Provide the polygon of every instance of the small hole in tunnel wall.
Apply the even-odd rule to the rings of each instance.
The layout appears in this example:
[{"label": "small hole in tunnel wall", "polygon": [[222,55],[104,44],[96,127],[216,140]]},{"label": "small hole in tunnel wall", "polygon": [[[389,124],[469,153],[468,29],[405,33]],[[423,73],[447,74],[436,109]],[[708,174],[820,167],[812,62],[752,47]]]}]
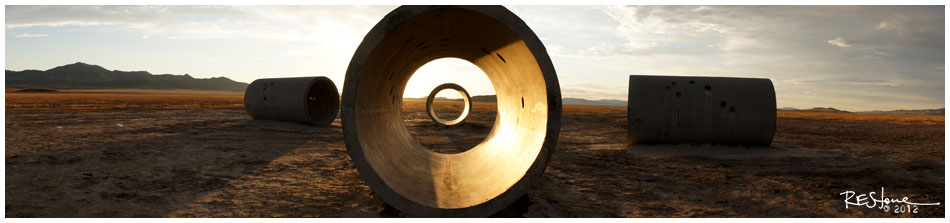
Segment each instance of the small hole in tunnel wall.
[{"label": "small hole in tunnel wall", "polygon": [[503,56],[497,53],[496,54],[498,57],[499,58],[504,62],[502,63],[506,63],[506,61]]},{"label": "small hole in tunnel wall", "polygon": [[710,91],[711,90],[711,86],[709,85],[705,85],[705,87],[704,87],[706,91]]},{"label": "small hole in tunnel wall", "polygon": [[730,107],[729,111],[731,112],[735,112],[735,110],[736,110],[734,106]]},{"label": "small hole in tunnel wall", "polygon": [[727,102],[723,101],[721,101],[720,104],[721,107],[725,107],[727,104]]},{"label": "small hole in tunnel wall", "polygon": [[679,92],[676,92],[675,96],[678,98],[682,96],[683,95]]}]

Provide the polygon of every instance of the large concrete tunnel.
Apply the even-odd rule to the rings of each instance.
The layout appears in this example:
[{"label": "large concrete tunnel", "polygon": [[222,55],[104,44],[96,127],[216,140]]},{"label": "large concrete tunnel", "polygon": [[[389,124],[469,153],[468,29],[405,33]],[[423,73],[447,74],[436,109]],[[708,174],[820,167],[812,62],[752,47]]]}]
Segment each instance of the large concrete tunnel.
[{"label": "large concrete tunnel", "polygon": [[305,123],[318,126],[328,126],[337,116],[340,103],[338,90],[332,81],[325,77],[275,78],[254,80],[245,90],[244,103],[247,112],[254,119],[278,120]]},{"label": "large concrete tunnel", "polygon": [[776,125],[776,96],[772,83],[769,79],[749,78],[666,76],[651,76],[631,75],[629,79],[627,144],[670,143],[712,143],[769,146],[775,133]]},{"label": "large concrete tunnel", "polygon": [[[427,98],[426,105],[426,110],[428,115],[433,122],[440,126],[454,126],[462,124],[469,114],[472,108],[472,102],[470,96],[467,91],[458,84],[451,83],[447,83],[438,86],[431,91]],[[435,99],[438,93],[445,89],[456,90],[462,97],[464,106],[462,111],[457,118],[447,120],[440,117],[435,113],[433,105]]]},{"label": "large concrete tunnel", "polygon": [[[412,216],[488,216],[510,205],[524,194],[541,176],[555,148],[561,124],[561,97],[557,76],[550,58],[538,37],[520,18],[502,6],[401,6],[388,14],[366,35],[349,64],[343,89],[341,118],[347,149],[361,176],[372,189],[390,205]],[[456,154],[443,154],[426,149],[410,135],[401,114],[402,96],[410,76],[420,67],[430,61],[446,57],[455,57],[471,62],[487,74],[497,94],[497,116],[491,133],[479,144],[468,151]]]}]

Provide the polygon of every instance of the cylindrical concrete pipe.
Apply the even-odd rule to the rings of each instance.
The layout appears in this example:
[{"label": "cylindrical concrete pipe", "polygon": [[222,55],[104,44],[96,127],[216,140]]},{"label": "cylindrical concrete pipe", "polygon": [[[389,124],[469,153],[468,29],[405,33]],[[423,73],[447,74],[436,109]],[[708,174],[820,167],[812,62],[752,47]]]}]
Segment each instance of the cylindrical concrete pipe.
[{"label": "cylindrical concrete pipe", "polygon": [[254,80],[245,90],[244,103],[247,112],[253,119],[260,119],[290,121],[305,123],[318,126],[328,126],[337,116],[339,110],[340,100],[339,93],[333,82],[325,77],[320,76],[316,77],[276,78]]},{"label": "cylindrical concrete pipe", "polygon": [[[427,98],[426,105],[427,114],[428,114],[431,120],[440,126],[454,126],[462,124],[469,114],[472,107],[472,103],[469,95],[467,91],[463,88],[457,84],[451,83],[447,83],[438,86],[432,91]],[[462,111],[458,117],[454,119],[448,120],[444,119],[440,117],[436,114],[432,105],[438,93],[445,89],[449,89],[457,91],[462,97],[464,107]]]},{"label": "cylindrical concrete pipe", "polygon": [[[561,120],[561,95],[554,67],[541,41],[521,19],[502,6],[401,6],[388,14],[366,35],[349,64],[343,89],[341,119],[348,152],[361,176],[372,189],[390,205],[412,216],[488,216],[510,205],[520,197],[540,178],[556,146]],[[419,67],[433,60],[446,57],[455,57],[471,62],[485,72],[496,91],[498,113],[492,130],[482,142],[466,152],[455,154],[443,154],[427,149],[410,135],[401,114],[403,93],[410,77]]]},{"label": "cylindrical concrete pipe", "polygon": [[775,133],[776,125],[776,97],[773,85],[770,79],[715,77],[659,76],[630,75],[629,79],[627,144],[670,143],[712,143],[769,146]]}]

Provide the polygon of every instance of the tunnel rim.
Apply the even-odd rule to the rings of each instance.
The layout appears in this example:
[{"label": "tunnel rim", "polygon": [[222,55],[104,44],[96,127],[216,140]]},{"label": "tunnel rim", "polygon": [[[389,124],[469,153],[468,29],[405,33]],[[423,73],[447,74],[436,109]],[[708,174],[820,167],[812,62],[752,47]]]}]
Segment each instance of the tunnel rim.
[{"label": "tunnel rim", "polygon": [[309,92],[316,87],[319,87],[316,85],[325,83],[330,87],[326,90],[330,93],[330,100],[331,104],[327,111],[332,110],[332,114],[328,115],[326,118],[322,119],[313,116],[309,108],[307,99],[308,98],[304,97],[303,106],[306,116],[311,124],[318,126],[329,126],[336,118],[340,112],[341,101],[340,103],[340,95],[338,89],[333,81],[327,77],[323,76],[317,76],[308,83],[307,92],[309,97]]},{"label": "tunnel rim", "polygon": [[[552,61],[539,38],[518,16],[502,6],[400,6],[381,19],[366,35],[351,60],[347,70],[343,91],[341,111],[341,120],[348,152],[364,181],[380,196],[394,207],[413,216],[453,216],[457,217],[474,216],[488,216],[508,206],[525,194],[532,185],[540,179],[556,147],[560,129],[562,108],[560,88]],[[439,9],[459,9],[473,11],[486,16],[503,25],[523,40],[528,50],[532,53],[544,80],[547,110],[546,131],[537,156],[523,176],[513,185],[501,194],[475,206],[455,209],[443,209],[426,206],[416,203],[397,193],[387,186],[365,158],[356,127],[356,96],[363,67],[372,52],[395,27],[416,15]]]},{"label": "tunnel rim", "polygon": [[[431,120],[439,126],[448,127],[457,126],[462,125],[470,113],[472,108],[472,103],[470,95],[464,88],[457,84],[453,83],[445,83],[438,86],[431,91],[427,98],[426,105],[426,111]],[[445,90],[454,90],[462,95],[464,107],[462,113],[457,118],[449,120],[443,119],[436,114],[435,113],[433,105],[436,95]]]}]

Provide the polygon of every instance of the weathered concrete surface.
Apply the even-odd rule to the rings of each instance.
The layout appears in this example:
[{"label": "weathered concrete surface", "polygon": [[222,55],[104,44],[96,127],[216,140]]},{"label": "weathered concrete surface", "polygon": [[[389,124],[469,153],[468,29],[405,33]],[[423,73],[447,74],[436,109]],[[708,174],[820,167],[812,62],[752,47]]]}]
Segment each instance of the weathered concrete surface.
[{"label": "weathered concrete surface", "polygon": [[[447,83],[438,86],[431,91],[427,98],[426,105],[426,110],[428,115],[433,122],[440,126],[453,126],[462,124],[467,117],[470,112],[472,105],[471,101],[470,96],[467,91],[458,84],[451,83]],[[451,89],[456,91],[462,96],[464,107],[462,111],[456,119],[446,120],[438,116],[435,112],[432,105],[435,99],[436,95],[440,92],[446,89]]]},{"label": "weathered concrete surface", "polygon": [[279,120],[299,122],[319,126],[327,126],[335,119],[339,109],[339,94],[336,87],[332,81],[325,77],[276,78],[256,80],[250,84],[245,92],[244,101],[245,108],[250,116],[255,119]]},{"label": "weathered concrete surface", "polygon": [[[343,90],[341,119],[348,152],[364,180],[377,194],[394,207],[413,216],[487,216],[511,204],[523,195],[540,178],[556,146],[561,120],[561,95],[554,67],[540,40],[520,18],[502,6],[402,6],[389,13],[367,34],[350,62]],[[428,150],[411,136],[401,116],[403,91],[412,73],[427,62],[444,57],[455,57],[469,61],[486,73],[493,85],[497,95],[498,116],[491,132],[484,141],[466,152],[455,154],[441,154]]]},{"label": "weathered concrete surface", "polygon": [[629,79],[628,110],[628,127],[627,144],[647,143],[715,143],[766,146],[771,144],[776,128],[776,99],[773,85],[769,79],[747,78],[667,76],[651,76],[631,75]]}]

